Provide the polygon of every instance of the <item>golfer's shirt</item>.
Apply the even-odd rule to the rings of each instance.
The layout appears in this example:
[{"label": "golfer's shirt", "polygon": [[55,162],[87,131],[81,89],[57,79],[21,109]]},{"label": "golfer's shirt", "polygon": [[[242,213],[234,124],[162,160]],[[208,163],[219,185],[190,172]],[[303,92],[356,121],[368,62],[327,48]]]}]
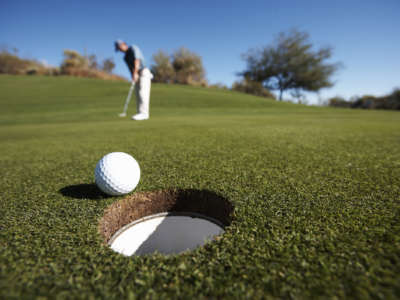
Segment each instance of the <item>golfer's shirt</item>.
[{"label": "golfer's shirt", "polygon": [[136,59],[139,59],[140,61],[140,67],[139,71],[141,71],[144,67],[145,69],[145,62],[144,57],[140,49],[140,48],[135,45],[133,45],[129,47],[125,54],[124,59],[130,71],[134,69],[134,63]]}]

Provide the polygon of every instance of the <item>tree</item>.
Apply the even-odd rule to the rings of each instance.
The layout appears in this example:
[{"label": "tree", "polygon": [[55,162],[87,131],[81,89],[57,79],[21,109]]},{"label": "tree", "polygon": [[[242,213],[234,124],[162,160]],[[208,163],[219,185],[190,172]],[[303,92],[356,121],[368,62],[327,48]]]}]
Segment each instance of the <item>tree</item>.
[{"label": "tree", "polygon": [[174,79],[175,75],[175,73],[174,69],[170,60],[170,56],[165,52],[163,50],[159,50],[156,54],[153,55],[153,59],[154,63],[151,67],[152,72],[154,75],[154,82],[168,83],[172,83]]},{"label": "tree", "polygon": [[325,62],[332,56],[332,47],[324,47],[316,51],[312,50],[312,45],[309,41],[309,35],[305,32],[300,32],[294,29],[288,33],[280,33],[274,43],[257,50],[251,49],[242,56],[247,64],[247,69],[239,75],[254,81],[261,82],[265,88],[279,91],[279,100],[282,100],[283,92],[289,90],[295,90],[295,93],[299,98],[301,91],[312,91],[316,92],[323,88],[334,86],[330,79],[340,66],[338,63],[329,63]]},{"label": "tree", "polygon": [[102,70],[109,74],[111,74],[114,68],[115,68],[115,64],[112,58],[107,58],[103,60],[102,66]]},{"label": "tree", "polygon": [[174,69],[175,73],[175,83],[185,84],[198,85],[196,84],[206,85],[205,72],[202,62],[201,57],[195,53],[183,47],[175,51],[172,56],[172,65]]}]

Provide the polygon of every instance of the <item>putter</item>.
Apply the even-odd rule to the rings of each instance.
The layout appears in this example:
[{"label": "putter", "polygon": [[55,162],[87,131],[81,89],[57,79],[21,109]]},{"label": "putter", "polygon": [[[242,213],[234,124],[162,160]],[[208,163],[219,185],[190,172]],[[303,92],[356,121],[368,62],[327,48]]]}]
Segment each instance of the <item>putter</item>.
[{"label": "putter", "polygon": [[132,91],[134,90],[135,84],[133,81],[130,88],[124,107],[123,112],[119,114],[119,117],[126,117],[126,114],[130,100],[131,99]]}]

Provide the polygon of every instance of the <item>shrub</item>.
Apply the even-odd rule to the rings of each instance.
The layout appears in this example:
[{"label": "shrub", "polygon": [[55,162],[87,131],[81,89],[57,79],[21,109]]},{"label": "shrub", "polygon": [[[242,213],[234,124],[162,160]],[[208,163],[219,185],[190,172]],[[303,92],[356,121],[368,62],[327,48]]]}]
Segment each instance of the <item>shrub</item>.
[{"label": "shrub", "polygon": [[377,108],[387,109],[400,110],[400,88],[396,88],[398,89],[394,89],[392,93],[382,98],[382,102],[380,103],[380,107]]},{"label": "shrub", "polygon": [[357,97],[352,100],[348,101],[340,97],[334,97],[329,100],[329,106],[340,107],[345,107],[367,109],[381,109],[400,110],[400,89],[396,88],[391,94],[381,97],[377,97],[370,95],[365,95],[361,97]]},{"label": "shrub", "polygon": [[175,73],[174,69],[170,60],[170,56],[165,52],[163,50],[159,50],[156,54],[153,55],[153,61],[156,63],[151,66],[152,73],[154,74],[154,81],[156,82],[167,83],[173,83],[175,75]]},{"label": "shrub", "polygon": [[328,105],[334,107],[343,107],[347,108],[351,107],[352,103],[339,96],[335,96],[337,97],[333,97],[328,100]]},{"label": "shrub", "polygon": [[89,60],[84,57],[74,50],[67,50],[69,49],[63,51],[64,59],[61,65],[61,73],[66,75],[70,75],[80,69],[83,70],[89,69]]},{"label": "shrub", "polygon": [[85,56],[80,55],[77,51],[71,50],[64,50],[64,59],[60,68],[56,67],[47,66],[35,60],[24,59],[17,56],[17,50],[13,51],[16,53],[11,53],[6,49],[0,50],[0,74],[29,75],[45,75],[49,76],[66,75],[82,77],[98,78],[108,80],[127,80],[122,77],[114,74],[112,74],[112,70],[115,66],[114,62],[109,58],[104,60],[101,69],[98,63],[95,55]]},{"label": "shrub", "polygon": [[268,98],[276,99],[274,94],[267,89],[262,85],[262,83],[245,78],[242,81],[236,82],[232,85],[232,90],[245,93]]},{"label": "shrub", "polygon": [[112,70],[115,68],[115,64],[113,60],[110,58],[108,58],[104,60],[103,59],[102,70],[105,72],[109,74],[112,74]]},{"label": "shrub", "polygon": [[187,49],[183,47],[175,51],[172,56],[172,65],[174,69],[175,73],[175,83],[194,85],[206,85],[205,75],[205,71],[203,67],[201,57]]},{"label": "shrub", "polygon": [[42,72],[46,68],[42,64],[34,60],[23,59],[5,49],[0,51],[0,74],[12,74],[16,75],[21,74],[19,75],[26,74],[33,74],[38,72]]},{"label": "shrub", "polygon": [[102,64],[101,69],[98,63],[95,55],[83,56],[74,50],[64,50],[64,59],[61,65],[60,70],[60,75],[65,75],[79,77],[97,78],[107,80],[125,80],[124,78],[111,73],[113,68],[115,67],[113,60],[109,58],[104,60]]},{"label": "shrub", "polygon": [[352,108],[362,108],[364,109],[375,108],[375,103],[377,99],[373,96],[369,95],[365,95],[353,102],[351,105]]},{"label": "shrub", "polygon": [[155,76],[155,82],[173,83],[193,85],[207,86],[207,81],[205,77],[205,71],[203,66],[201,57],[195,53],[183,47],[181,47],[170,56],[165,52],[161,50],[154,55],[153,59],[155,63],[151,68]]},{"label": "shrub", "polygon": [[212,84],[207,87],[212,88],[224,90],[228,90],[229,89],[225,84],[221,83],[214,83],[216,84]]}]

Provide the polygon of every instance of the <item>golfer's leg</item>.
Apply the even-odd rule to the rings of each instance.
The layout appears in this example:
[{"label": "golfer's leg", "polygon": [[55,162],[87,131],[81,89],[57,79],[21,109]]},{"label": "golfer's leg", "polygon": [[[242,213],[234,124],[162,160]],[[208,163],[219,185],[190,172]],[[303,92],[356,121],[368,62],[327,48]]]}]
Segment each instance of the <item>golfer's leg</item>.
[{"label": "golfer's leg", "polygon": [[139,95],[140,87],[140,79],[137,83],[136,81],[135,88],[136,103],[136,107],[137,109],[136,111],[138,115],[140,112],[140,93]]},{"label": "golfer's leg", "polygon": [[150,93],[151,85],[151,79],[150,77],[145,75],[140,77],[140,84],[139,95],[138,99],[141,99],[137,102],[139,102],[139,107],[138,109],[139,113],[149,116]]}]

